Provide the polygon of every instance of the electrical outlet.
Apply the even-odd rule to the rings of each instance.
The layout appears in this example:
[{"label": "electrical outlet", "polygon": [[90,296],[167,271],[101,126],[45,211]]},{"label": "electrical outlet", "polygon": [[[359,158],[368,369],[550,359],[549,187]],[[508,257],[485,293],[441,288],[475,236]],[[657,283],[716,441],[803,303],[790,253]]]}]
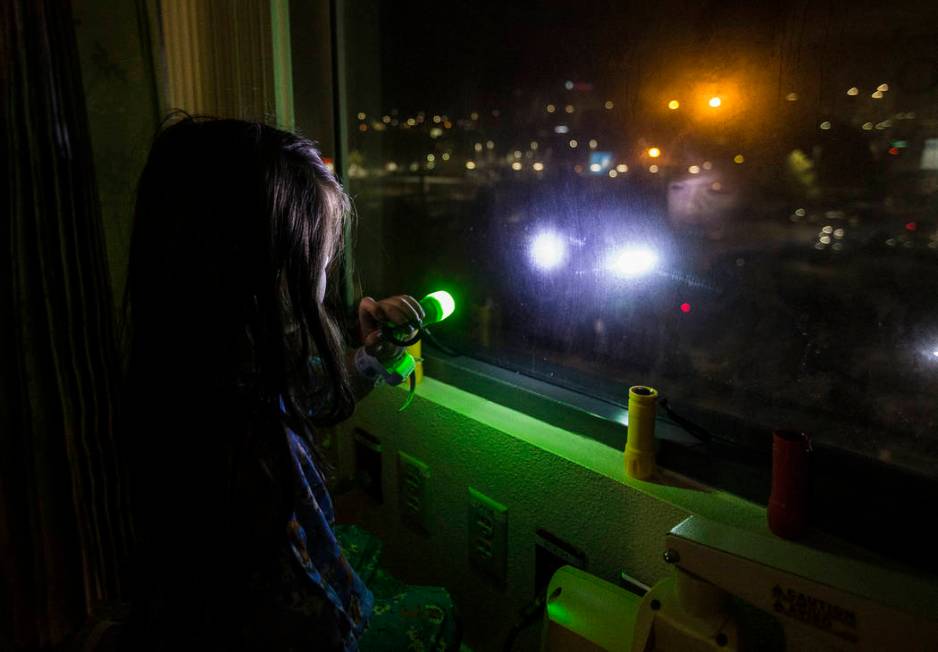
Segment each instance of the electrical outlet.
[{"label": "electrical outlet", "polygon": [[418,532],[425,534],[429,533],[428,523],[427,484],[430,477],[430,469],[426,464],[414,457],[399,451],[398,456],[398,489],[399,511],[402,522]]},{"label": "electrical outlet", "polygon": [[535,596],[540,595],[545,592],[554,573],[563,566],[568,565],[586,571],[587,563],[586,554],[580,549],[561,539],[552,533],[542,528],[538,528],[535,533]]},{"label": "electrical outlet", "polygon": [[508,512],[507,507],[469,486],[468,491],[468,555],[470,564],[500,587],[504,587],[506,582],[507,560],[507,522]]}]

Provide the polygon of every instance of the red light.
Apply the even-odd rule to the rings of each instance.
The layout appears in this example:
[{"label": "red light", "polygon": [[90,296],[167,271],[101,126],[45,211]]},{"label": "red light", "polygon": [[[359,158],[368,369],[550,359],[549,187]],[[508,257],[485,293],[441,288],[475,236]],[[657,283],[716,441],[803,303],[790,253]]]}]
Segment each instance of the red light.
[{"label": "red light", "polygon": [[685,302],[680,305],[680,310],[684,313],[689,313],[691,310],[691,306],[690,304]]},{"label": "red light", "polygon": [[905,229],[909,231],[916,231],[918,227],[916,222],[912,221],[905,224]]},{"label": "red light", "polygon": [[896,157],[899,153],[899,149],[896,147],[891,147],[888,149],[888,153]]}]

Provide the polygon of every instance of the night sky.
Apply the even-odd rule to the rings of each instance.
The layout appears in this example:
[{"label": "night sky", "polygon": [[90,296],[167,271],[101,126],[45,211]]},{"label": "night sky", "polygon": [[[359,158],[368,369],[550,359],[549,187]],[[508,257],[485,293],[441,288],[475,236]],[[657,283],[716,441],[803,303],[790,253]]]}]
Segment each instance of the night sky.
[{"label": "night sky", "polygon": [[597,1],[575,3],[559,0],[536,2],[496,2],[490,0],[442,4],[421,0],[410,3],[381,3],[381,50],[384,97],[404,109],[461,102],[493,102],[511,92],[548,88],[567,79],[592,82],[603,80],[608,87],[621,86],[641,68],[653,75],[682,62],[686,50],[709,53],[708,58],[720,50],[714,46],[762,48],[774,45],[773,31],[789,14],[796,13],[800,6],[781,8],[778,3],[715,2],[668,2],[664,3]]}]

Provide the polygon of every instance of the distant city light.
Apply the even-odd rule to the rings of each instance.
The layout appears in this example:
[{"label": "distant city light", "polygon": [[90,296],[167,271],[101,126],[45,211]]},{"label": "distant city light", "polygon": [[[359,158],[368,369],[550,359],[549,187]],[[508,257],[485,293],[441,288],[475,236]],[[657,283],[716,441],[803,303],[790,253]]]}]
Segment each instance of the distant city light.
[{"label": "distant city light", "polygon": [[530,145],[530,149],[535,151],[538,149],[538,145],[537,141],[531,141]]},{"label": "distant city light", "polygon": [[443,159],[442,160],[446,161],[450,160],[451,155],[447,152],[448,153],[443,153],[441,157]]},{"label": "distant city light", "polygon": [[618,176],[618,171],[614,169],[610,169],[612,170],[609,170],[608,175],[610,178],[614,178]]},{"label": "distant city light", "polygon": [[859,94],[859,90],[855,85],[847,90],[847,95],[850,96],[855,96]]},{"label": "distant city light", "polygon": [[872,93],[871,97],[874,99],[880,99],[884,97],[884,93],[882,91],[878,90],[873,93]]},{"label": "distant city light", "polygon": [[885,92],[889,91],[889,85],[885,83],[881,83],[877,88],[877,90],[881,92]]},{"label": "distant city light", "polygon": [[442,120],[442,119],[440,115],[434,115],[432,119],[434,123],[439,124]]},{"label": "distant city light", "polygon": [[494,141],[490,140],[486,142],[486,148],[490,150],[494,149],[495,145]]},{"label": "distant city light", "polygon": [[522,163],[518,161],[514,161],[511,165],[512,169],[516,171],[520,171],[523,167]]},{"label": "distant city light", "polygon": [[554,113],[556,110],[556,106],[552,104],[548,104],[546,107],[546,111],[549,113]]},{"label": "distant city light", "polygon": [[594,139],[590,139],[588,143],[589,148],[592,149],[596,149],[598,145],[598,141]]},{"label": "distant city light", "polygon": [[693,165],[689,166],[688,171],[691,174],[698,174],[700,171],[700,167],[696,165]]},{"label": "distant city light", "polygon": [[435,155],[431,153],[432,154],[428,154],[426,158],[428,162],[434,162],[435,160]]},{"label": "distant city light", "polygon": [[712,168],[712,163],[709,161],[704,161],[702,165],[703,169],[706,170],[711,170]]},{"label": "distant city light", "polygon": [[658,165],[654,164],[653,164],[648,167],[650,173],[654,174],[658,173],[659,169]]},{"label": "distant city light", "polygon": [[398,166],[396,162],[392,161],[388,161],[385,166],[386,170],[392,172],[397,170]]},{"label": "distant city light", "polygon": [[567,105],[566,105],[564,109],[566,113],[570,114],[574,112],[575,110],[574,106],[569,104]]},{"label": "distant city light", "polygon": [[691,310],[691,306],[689,303],[685,302],[680,305],[680,310],[684,313],[689,313]]},{"label": "distant city light", "polygon": [[648,155],[652,158],[656,158],[660,157],[661,153],[661,150],[657,147],[652,147],[647,150]]},{"label": "distant city light", "polygon": [[476,164],[474,161],[470,160],[466,162],[465,167],[469,170],[473,170],[476,168]]},{"label": "distant city light", "polygon": [[416,124],[416,120],[413,118],[408,118],[406,122],[407,125],[410,126],[415,126]]},{"label": "distant city light", "polygon": [[568,80],[564,82],[564,86],[566,90],[571,90],[574,88],[574,84],[572,81]]},{"label": "distant city light", "polygon": [[478,113],[473,111],[470,115],[470,119],[474,121],[479,119],[479,115]]},{"label": "distant city light", "polygon": [[558,134],[565,134],[569,132],[569,129],[567,125],[556,125],[554,128],[554,132]]},{"label": "distant city light", "polygon": [[718,96],[714,96],[708,101],[708,105],[712,108],[716,108],[720,107],[722,103],[722,99]]},{"label": "distant city light", "polygon": [[570,148],[576,148],[578,145],[578,141],[574,139],[571,139],[568,144]]},{"label": "distant city light", "polygon": [[536,171],[543,171],[544,169],[544,164],[540,162],[535,162],[532,166],[532,168]]},{"label": "distant city light", "polygon": [[492,116],[497,118],[498,117],[500,116],[500,110],[496,109],[493,109],[491,112]]},{"label": "distant city light", "polygon": [[449,121],[445,119],[443,124],[445,129],[449,129],[453,127],[452,122]]},{"label": "distant city light", "polygon": [[798,94],[795,92],[791,92],[787,94],[785,99],[790,102],[794,102],[798,100],[799,98]]},{"label": "distant city light", "polygon": [[522,152],[519,150],[515,150],[513,153],[514,158],[521,158],[522,156]]},{"label": "distant city light", "polygon": [[667,106],[671,110],[677,110],[680,106],[679,100],[673,99],[669,101]]},{"label": "distant city light", "polygon": [[866,122],[862,125],[862,129],[867,131],[871,130],[875,127],[874,126],[872,122]]},{"label": "distant city light", "polygon": [[743,164],[745,161],[745,157],[741,154],[737,154],[734,158],[734,163],[739,164]]},{"label": "distant city light", "polygon": [[388,115],[384,115],[382,118],[382,122],[386,124],[389,124],[391,121],[391,117]]},{"label": "distant city light", "polygon": [[358,125],[360,126],[358,127],[360,131],[364,132],[368,130],[368,125],[363,123]]},{"label": "distant city light", "polygon": [[360,112],[357,114],[357,118],[360,120],[364,120],[366,119],[366,115],[364,112]]},{"label": "distant city light", "polygon": [[832,125],[830,121],[822,121],[819,126],[821,130],[830,130]]},{"label": "distant city light", "polygon": [[932,351],[932,355],[937,358],[938,358],[938,349]]},{"label": "distant city light", "polygon": [[592,172],[596,173],[601,172],[602,168],[601,164],[597,163],[592,163],[589,167]]},{"label": "distant city light", "polygon": [[633,248],[620,249],[612,253],[606,264],[607,269],[620,277],[627,278],[633,278],[644,275],[653,270],[659,259],[655,252],[647,248]]},{"label": "distant city light", "polygon": [[537,235],[532,241],[529,252],[532,261],[535,266],[542,270],[548,271],[557,268],[565,261],[567,253],[565,240],[554,232],[546,231]]},{"label": "distant city light", "polygon": [[624,173],[628,172],[628,167],[625,163],[621,163],[617,165],[615,169],[620,173]]},{"label": "distant city light", "polygon": [[803,208],[799,208],[794,211],[795,215],[799,216],[800,217],[804,217],[806,214],[806,210]]},{"label": "distant city light", "polygon": [[476,143],[472,146],[476,152],[480,152],[484,149],[482,143]]},{"label": "distant city light", "polygon": [[614,108],[614,104],[611,100],[607,100],[604,104],[604,108],[608,110],[610,110]]},{"label": "distant city light", "polygon": [[433,127],[430,131],[430,137],[433,138],[438,138],[444,134],[443,130],[438,127]]}]

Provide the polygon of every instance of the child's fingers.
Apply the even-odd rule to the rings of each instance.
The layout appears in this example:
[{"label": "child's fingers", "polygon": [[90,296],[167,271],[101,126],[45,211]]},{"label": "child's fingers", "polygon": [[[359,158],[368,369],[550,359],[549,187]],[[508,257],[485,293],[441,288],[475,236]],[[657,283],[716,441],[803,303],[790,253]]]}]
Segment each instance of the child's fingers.
[{"label": "child's fingers", "polygon": [[383,361],[395,359],[400,349],[395,345],[384,340],[380,330],[376,330],[366,336],[363,344],[367,353]]},{"label": "child's fingers", "polygon": [[399,297],[382,300],[380,303],[388,320],[396,324],[405,324],[410,322],[419,320],[417,313],[405,302],[401,301]]},{"label": "child's fingers", "polygon": [[414,297],[407,295],[402,295],[401,299],[409,305],[414,311],[419,321],[425,320],[426,316],[425,311],[421,305]]},{"label": "child's fingers", "polygon": [[389,320],[382,306],[371,297],[364,297],[359,305],[359,314],[361,322],[367,317],[377,325]]}]

